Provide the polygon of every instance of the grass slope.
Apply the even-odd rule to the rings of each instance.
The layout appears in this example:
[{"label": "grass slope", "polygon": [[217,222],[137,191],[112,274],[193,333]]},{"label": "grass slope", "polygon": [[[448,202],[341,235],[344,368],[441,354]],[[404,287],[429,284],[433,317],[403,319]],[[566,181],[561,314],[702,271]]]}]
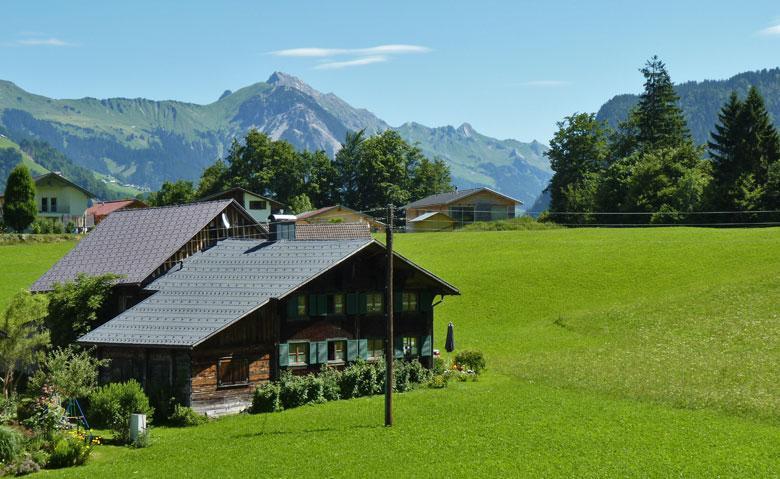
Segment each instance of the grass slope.
[{"label": "grass slope", "polygon": [[585,477],[624,476],[777,477],[780,461],[776,446],[780,440],[779,339],[780,241],[779,229],[723,230],[683,229],[566,230],[397,235],[398,250],[458,286],[463,294],[437,306],[436,346],[441,347],[447,321],[455,322],[457,347],[479,347],[487,352],[490,370],[479,383],[454,384],[447,390],[419,390],[396,397],[397,426],[390,430],[382,429],[382,398],[374,397],[302,408],[277,414],[229,417],[194,429],[154,429],[155,444],[143,450],[101,446],[88,466],[46,473],[54,477],[194,477],[206,474],[223,477],[262,475],[272,477],[398,476],[570,476]]},{"label": "grass slope", "polygon": [[0,294],[0,311],[4,312],[11,297],[20,290],[27,288],[75,245],[75,240],[49,243],[25,243],[5,245],[0,243]]}]

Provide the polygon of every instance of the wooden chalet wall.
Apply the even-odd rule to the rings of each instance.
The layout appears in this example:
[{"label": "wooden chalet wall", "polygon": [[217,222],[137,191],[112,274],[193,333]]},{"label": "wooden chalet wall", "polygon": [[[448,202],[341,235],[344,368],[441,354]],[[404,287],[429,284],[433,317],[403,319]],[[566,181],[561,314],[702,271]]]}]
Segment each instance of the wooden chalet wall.
[{"label": "wooden chalet wall", "polygon": [[[191,407],[199,412],[214,415],[237,412],[247,407],[251,402],[253,392],[257,386],[271,379],[271,361],[274,348],[273,342],[275,314],[272,307],[267,306],[251,314],[194,349],[191,354]],[[220,386],[218,382],[218,361],[227,360],[246,360],[248,364],[248,380],[245,384]]]}]

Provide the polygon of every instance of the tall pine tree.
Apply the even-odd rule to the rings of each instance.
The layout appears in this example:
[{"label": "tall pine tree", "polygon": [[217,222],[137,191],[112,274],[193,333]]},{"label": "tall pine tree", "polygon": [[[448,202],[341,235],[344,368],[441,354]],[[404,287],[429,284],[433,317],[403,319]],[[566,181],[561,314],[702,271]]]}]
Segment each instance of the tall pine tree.
[{"label": "tall pine tree", "polygon": [[679,103],[679,98],[674,90],[672,81],[664,63],[657,56],[653,56],[640,71],[645,78],[644,91],[634,112],[637,131],[637,142],[640,149],[647,150],[668,147],[678,147],[691,142],[691,137]]},{"label": "tall pine tree", "polygon": [[774,126],[761,95],[756,88],[752,87],[744,101],[740,101],[734,92],[719,114],[719,123],[712,134],[713,141],[709,143],[710,154],[713,160],[714,169],[710,203],[712,207],[736,211],[748,211],[776,207],[778,196],[775,174],[780,157],[780,136]]},{"label": "tall pine tree", "polygon": [[708,142],[709,153],[713,163],[713,180],[710,194],[709,207],[713,209],[728,209],[734,206],[729,192],[733,187],[742,172],[739,155],[741,139],[745,133],[741,131],[742,124],[740,122],[744,104],[734,90],[718,115],[719,122],[715,126],[715,131],[711,132],[712,141]]}]

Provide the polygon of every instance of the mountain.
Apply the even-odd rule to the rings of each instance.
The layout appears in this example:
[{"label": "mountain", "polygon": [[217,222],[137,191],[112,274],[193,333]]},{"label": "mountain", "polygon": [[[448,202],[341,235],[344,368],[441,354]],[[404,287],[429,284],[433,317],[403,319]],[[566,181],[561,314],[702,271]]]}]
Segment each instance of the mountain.
[{"label": "mountain", "polygon": [[405,123],[396,129],[402,137],[411,143],[418,145],[426,156],[443,158],[450,166],[453,178],[458,187],[465,188],[477,186],[488,186],[522,200],[528,206],[547,185],[551,176],[551,172],[548,161],[544,154],[547,147],[538,142],[524,143],[514,140],[499,140],[479,134],[467,122],[456,128],[451,126],[431,128],[415,123]]},{"label": "mountain", "polygon": [[6,179],[13,168],[20,163],[25,164],[33,176],[37,176],[53,171],[61,172],[65,177],[96,195],[98,199],[108,200],[133,197],[144,191],[131,186],[120,184],[113,178],[74,164],[60,152],[43,141],[23,141],[21,146],[0,132],[0,195],[4,191],[6,184]]},{"label": "mountain", "polygon": [[[157,188],[164,180],[181,179],[197,180],[202,169],[224,155],[234,140],[242,138],[250,128],[257,128],[274,138],[287,140],[299,149],[323,150],[332,156],[337,152],[347,132],[364,129],[371,135],[392,127],[368,111],[353,107],[332,93],[320,93],[298,78],[276,71],[267,80],[235,91],[226,90],[215,102],[205,105],[168,100],[156,101],[141,98],[81,99],[53,99],[29,93],[9,81],[0,81],[0,127],[4,127],[9,137],[18,141],[27,138],[43,139],[80,165],[129,183]],[[529,203],[539,194],[551,173],[543,153],[545,146],[535,142],[528,144],[512,140],[501,141],[476,133],[470,126],[433,128],[408,123],[397,129],[404,138],[419,145],[428,155],[442,158],[452,166],[454,181],[458,186],[487,185]]]},{"label": "mountain", "polygon": [[[680,105],[684,112],[691,133],[698,144],[705,144],[710,138],[710,133],[717,121],[718,113],[732,91],[736,91],[744,98],[750,86],[756,86],[765,98],[768,110],[773,117],[776,125],[780,126],[780,68],[740,73],[726,80],[710,80],[682,83],[674,87],[680,98]],[[629,111],[638,101],[638,95],[623,94],[613,97],[600,108],[597,118],[614,126],[627,117]]]}]

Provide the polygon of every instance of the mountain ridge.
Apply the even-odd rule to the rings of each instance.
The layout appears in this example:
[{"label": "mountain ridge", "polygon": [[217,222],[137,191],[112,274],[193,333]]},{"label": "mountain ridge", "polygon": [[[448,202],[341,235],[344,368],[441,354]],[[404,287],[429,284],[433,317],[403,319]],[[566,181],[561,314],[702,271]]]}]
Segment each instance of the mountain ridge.
[{"label": "mountain ridge", "polygon": [[182,178],[196,180],[203,168],[224,156],[233,141],[242,138],[248,129],[256,128],[277,139],[287,140],[298,149],[323,150],[331,156],[337,152],[348,131],[365,129],[369,136],[388,129],[396,130],[408,141],[415,143],[429,156],[441,157],[452,166],[455,185],[460,186],[491,186],[529,203],[540,193],[550,175],[549,165],[543,154],[545,147],[538,142],[524,143],[514,140],[498,140],[479,133],[466,122],[457,127],[429,127],[415,123],[392,127],[367,109],[353,107],[333,93],[321,93],[297,77],[281,72],[273,72],[266,82],[257,82],[233,91],[226,90],[217,100],[204,105],[174,100],[150,100],[143,98],[107,98],[54,99],[28,92],[8,80],[0,80],[0,123],[13,139],[36,138],[46,141],[81,165],[99,172],[112,175],[126,182],[157,187],[162,181]]}]

